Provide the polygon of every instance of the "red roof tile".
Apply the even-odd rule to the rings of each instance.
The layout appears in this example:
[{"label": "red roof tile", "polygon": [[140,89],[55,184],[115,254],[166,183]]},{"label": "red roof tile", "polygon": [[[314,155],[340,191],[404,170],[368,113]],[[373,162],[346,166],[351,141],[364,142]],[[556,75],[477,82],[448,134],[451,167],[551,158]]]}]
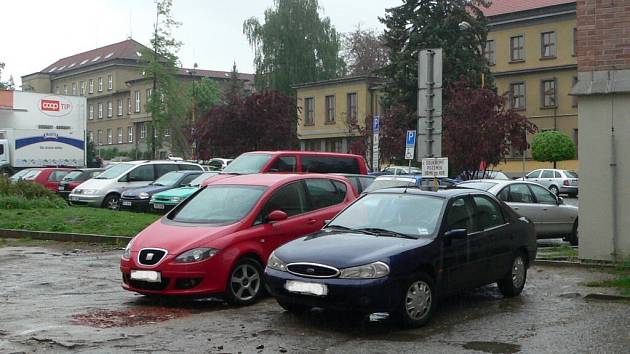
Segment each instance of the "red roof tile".
[{"label": "red roof tile", "polygon": [[480,7],[483,13],[487,17],[530,10],[552,6],[573,3],[577,0],[491,0],[491,4],[489,8]]}]

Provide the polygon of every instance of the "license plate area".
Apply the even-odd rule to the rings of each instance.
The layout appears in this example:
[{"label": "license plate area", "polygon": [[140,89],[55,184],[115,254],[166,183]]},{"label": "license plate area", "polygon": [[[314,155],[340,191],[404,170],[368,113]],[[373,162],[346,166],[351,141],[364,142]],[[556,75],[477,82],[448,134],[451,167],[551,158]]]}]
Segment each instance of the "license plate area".
[{"label": "license plate area", "polygon": [[161,282],[161,273],[155,271],[135,270],[131,270],[130,278],[134,280],[138,280],[143,281],[157,283]]},{"label": "license plate area", "polygon": [[155,209],[159,209],[161,210],[165,208],[164,205],[165,204],[153,204],[153,208]]},{"label": "license plate area", "polygon": [[326,296],[328,293],[328,289],[326,284],[314,283],[305,282],[289,280],[285,284],[285,289],[290,292],[309,295],[320,296]]},{"label": "license plate area", "polygon": [[132,204],[132,202],[128,201],[122,201],[122,205],[125,206],[131,206]]}]

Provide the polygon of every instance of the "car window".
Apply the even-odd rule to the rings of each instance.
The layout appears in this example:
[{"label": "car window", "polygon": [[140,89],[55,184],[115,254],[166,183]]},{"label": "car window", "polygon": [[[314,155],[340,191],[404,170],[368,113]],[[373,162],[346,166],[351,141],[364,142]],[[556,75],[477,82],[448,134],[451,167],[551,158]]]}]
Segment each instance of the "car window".
[{"label": "car window", "polygon": [[562,177],[559,171],[554,171],[554,178],[562,178]]},{"label": "car window", "polygon": [[199,174],[188,174],[188,175],[184,177],[180,183],[182,186],[190,184],[190,182],[191,182],[198,177],[199,177]]},{"label": "car window", "polygon": [[473,199],[475,203],[475,220],[479,231],[480,231],[504,224],[504,220],[503,215],[500,209],[499,205],[489,198],[485,196],[474,196]]},{"label": "car window", "polygon": [[95,177],[100,175],[103,171],[92,171],[91,174],[90,174],[88,179],[91,178]]},{"label": "car window", "polygon": [[341,184],[343,188],[343,191],[338,189],[330,180],[324,179],[307,179],[305,181],[311,202],[310,209],[314,210],[323,208],[341,203],[344,200],[346,192],[345,185]]},{"label": "car window", "polygon": [[65,175],[63,178],[64,181],[71,181],[79,179],[83,174],[85,172],[78,170],[74,171],[72,171]]},{"label": "car window", "polygon": [[465,229],[471,232],[475,232],[475,225],[473,217],[474,213],[474,207],[471,203],[469,199],[464,197],[461,197],[454,200],[451,205],[447,212],[446,221],[448,230],[461,229]]},{"label": "car window", "polygon": [[209,163],[211,170],[220,170],[223,168],[223,164],[222,161],[218,160],[211,160]]},{"label": "car window", "polygon": [[176,171],[178,171],[178,168],[176,164],[156,164],[157,176],[158,178],[164,175],[169,172]]},{"label": "car window", "polygon": [[509,197],[508,201],[518,203],[534,203],[534,200],[530,191],[526,184],[519,183],[521,184],[513,184],[509,186]]},{"label": "car window", "polygon": [[57,182],[61,181],[65,175],[66,176],[68,173],[68,171],[52,171],[48,178],[48,181]]},{"label": "car window", "polygon": [[307,204],[306,193],[302,181],[297,181],[284,186],[275,191],[265,204],[259,217],[256,221],[263,222],[265,217],[271,212],[275,210],[280,210],[285,212],[289,217],[303,213],[307,210]]},{"label": "car window", "polygon": [[502,201],[507,202],[509,201],[510,193],[510,187],[508,186],[504,188],[497,194],[497,198]]},{"label": "car window", "polygon": [[393,168],[387,168],[382,171],[383,172],[387,174],[395,174],[395,169]]},{"label": "car window", "polygon": [[564,171],[565,175],[569,178],[578,178],[578,174],[576,172],[570,171]]},{"label": "car window", "polygon": [[223,170],[224,173],[246,174],[253,173],[259,173],[263,168],[271,159],[273,155],[269,154],[255,153],[245,153],[238,157]]},{"label": "car window", "polygon": [[470,188],[488,191],[490,189],[496,185],[498,183],[490,182],[486,182],[470,181],[466,181],[464,182],[459,184],[458,186],[464,187],[466,188]]},{"label": "car window", "polygon": [[541,204],[556,204],[556,197],[547,189],[541,186],[535,185],[533,184],[529,186],[531,189],[535,197],[537,202]]},{"label": "car window", "polygon": [[369,187],[374,181],[374,178],[364,177],[358,177],[358,179],[361,185],[361,189],[362,191]]},{"label": "car window", "polygon": [[549,170],[543,170],[543,171],[540,178],[553,178],[554,176],[553,171]]},{"label": "car window", "polygon": [[527,175],[525,176],[528,178],[538,178],[538,177],[540,174],[541,170],[535,170],[531,172]]},{"label": "car window", "polygon": [[[142,165],[137,167],[128,173],[128,181],[154,181],[155,177],[153,165]],[[99,176],[100,177],[103,175]]]},{"label": "car window", "polygon": [[321,173],[338,173],[357,174],[361,174],[358,161],[354,158],[336,157],[310,156],[301,156],[302,172]]},{"label": "car window", "polygon": [[267,172],[296,172],[296,156],[280,156],[275,160],[269,168]]}]

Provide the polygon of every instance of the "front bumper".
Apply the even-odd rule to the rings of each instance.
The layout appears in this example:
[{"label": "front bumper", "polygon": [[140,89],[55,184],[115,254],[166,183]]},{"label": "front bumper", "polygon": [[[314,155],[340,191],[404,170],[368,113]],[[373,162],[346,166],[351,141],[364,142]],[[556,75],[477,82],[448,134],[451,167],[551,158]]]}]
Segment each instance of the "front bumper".
[{"label": "front bumper", "polygon": [[[389,277],[374,279],[349,279],[331,278],[321,279],[301,277],[285,272],[278,271],[267,267],[264,276],[267,289],[273,296],[282,301],[290,303],[336,310],[356,311],[365,313],[384,312],[390,312],[395,309],[402,300],[402,283]],[[289,280],[325,284],[328,289],[328,294],[321,297],[290,292],[285,289],[285,283]]]},{"label": "front bumper", "polygon": [[145,212],[149,211],[149,199],[131,199],[121,198],[120,200],[119,209],[121,210],[134,211]]},{"label": "front bumper", "polygon": [[100,207],[103,202],[104,196],[98,195],[91,195],[75,194],[71,193],[68,197],[70,203],[74,205],[86,205],[96,207]]}]

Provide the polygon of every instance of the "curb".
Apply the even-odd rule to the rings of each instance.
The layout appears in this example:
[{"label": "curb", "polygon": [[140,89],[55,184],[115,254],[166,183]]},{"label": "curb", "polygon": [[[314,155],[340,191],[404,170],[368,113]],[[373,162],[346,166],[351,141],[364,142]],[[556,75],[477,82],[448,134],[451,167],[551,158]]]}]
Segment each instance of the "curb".
[{"label": "curb", "polygon": [[93,243],[116,244],[127,244],[131,238],[126,236],[113,236],[105,235],[87,234],[60,232],[36,231],[8,229],[0,229],[0,238],[15,238],[13,239],[27,238],[41,240],[50,240],[66,242],[82,242]]},{"label": "curb", "polygon": [[599,293],[591,293],[584,296],[584,299],[589,300],[597,300],[616,301],[630,301],[630,296],[620,295],[603,294]]},{"label": "curb", "polygon": [[616,264],[610,263],[611,264],[605,263],[601,263],[579,262],[563,261],[553,260],[537,259],[534,261],[534,265],[564,267],[590,268],[614,268]]}]

